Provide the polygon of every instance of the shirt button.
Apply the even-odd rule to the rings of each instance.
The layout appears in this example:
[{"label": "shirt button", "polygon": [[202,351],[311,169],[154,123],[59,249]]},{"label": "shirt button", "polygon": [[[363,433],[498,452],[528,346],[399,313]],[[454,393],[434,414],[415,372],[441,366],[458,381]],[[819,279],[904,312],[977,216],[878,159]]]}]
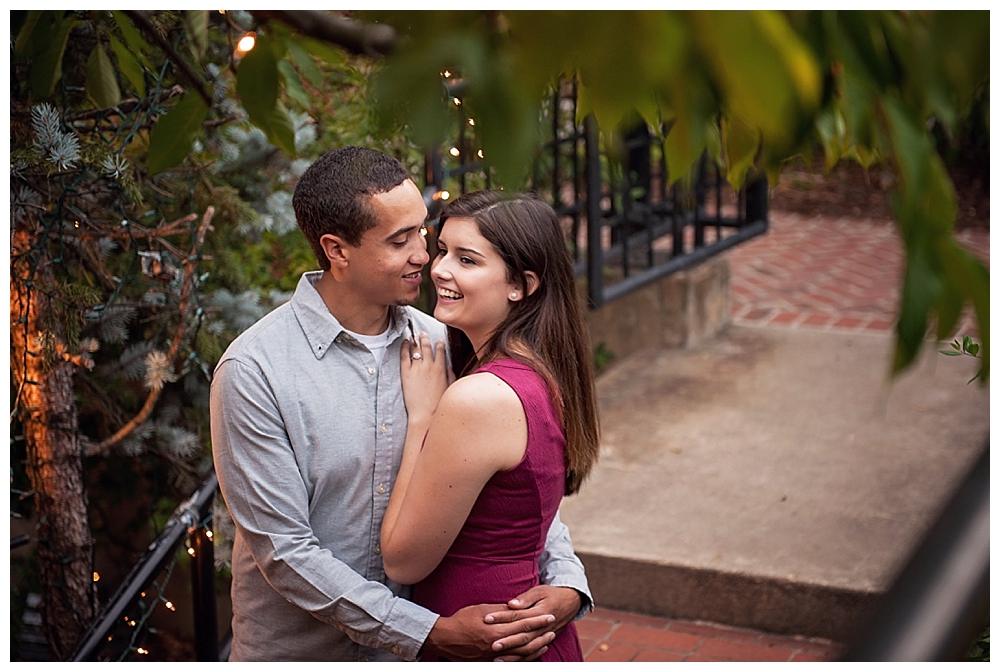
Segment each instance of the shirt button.
[{"label": "shirt button", "polygon": [[390,650],[390,651],[393,655],[400,656],[400,650],[399,646],[395,645],[393,645]]},{"label": "shirt button", "polygon": [[374,367],[368,367],[368,370],[369,374],[374,374],[375,372],[375,371]]},{"label": "shirt button", "polygon": [[387,432],[387,426],[384,424],[382,424],[380,428],[380,432],[383,434],[386,434]]},{"label": "shirt button", "polygon": [[377,492],[380,494],[385,494],[386,490],[386,488],[384,485],[380,485],[378,488]]},{"label": "shirt button", "polygon": [[380,555],[381,554],[381,550],[380,545],[376,545],[374,551],[376,555]]}]

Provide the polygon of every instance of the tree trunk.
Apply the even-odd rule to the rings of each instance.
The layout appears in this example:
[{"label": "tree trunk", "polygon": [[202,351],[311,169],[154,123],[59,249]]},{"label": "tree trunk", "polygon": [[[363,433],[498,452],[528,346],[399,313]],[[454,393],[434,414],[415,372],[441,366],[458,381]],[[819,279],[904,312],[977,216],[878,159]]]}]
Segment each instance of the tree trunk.
[{"label": "tree trunk", "polygon": [[73,385],[73,366],[52,348],[60,335],[41,322],[49,303],[46,294],[55,283],[52,266],[44,248],[31,250],[32,243],[39,244],[31,224],[15,229],[11,243],[11,373],[18,392],[14,407],[23,426],[28,458],[26,467],[31,481],[38,520],[37,549],[42,587],[44,629],[55,658],[67,659],[93,619],[97,602],[96,586],[93,580],[93,543],[83,476],[83,458],[77,425],[77,413]]}]

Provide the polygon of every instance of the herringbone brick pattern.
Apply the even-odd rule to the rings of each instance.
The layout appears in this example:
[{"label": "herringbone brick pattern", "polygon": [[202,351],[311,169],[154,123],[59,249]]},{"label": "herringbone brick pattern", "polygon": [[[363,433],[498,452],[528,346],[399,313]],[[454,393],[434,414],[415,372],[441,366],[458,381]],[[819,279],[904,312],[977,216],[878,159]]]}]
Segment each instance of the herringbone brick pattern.
[{"label": "herringbone brick pattern", "polygon": [[[904,264],[904,255],[898,231],[892,221],[865,219],[807,217],[792,213],[771,212],[769,232],[730,251],[732,316],[737,324],[831,330],[885,332],[895,328]],[[979,229],[957,233],[960,244],[989,265],[989,233]],[[967,309],[955,333],[973,335],[977,333],[971,312]]]}]

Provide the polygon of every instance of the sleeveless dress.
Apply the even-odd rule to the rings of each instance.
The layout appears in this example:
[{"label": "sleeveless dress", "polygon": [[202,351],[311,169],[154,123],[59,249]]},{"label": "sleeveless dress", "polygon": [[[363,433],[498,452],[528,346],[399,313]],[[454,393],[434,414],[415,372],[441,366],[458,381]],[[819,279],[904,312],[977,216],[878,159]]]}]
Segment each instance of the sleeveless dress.
[{"label": "sleeveless dress", "polygon": [[[489,372],[506,382],[517,394],[525,411],[528,433],[527,447],[522,461],[511,469],[497,473],[486,483],[456,539],[442,561],[430,575],[413,587],[413,601],[443,616],[450,616],[465,606],[484,603],[504,603],[539,583],[538,560],[545,546],[546,536],[565,492],[565,440],[556,411],[543,378],[531,367],[511,359],[500,359],[480,367],[476,372]],[[572,621],[561,631],[540,660],[547,661],[584,661],[575,625]],[[422,660],[437,660],[426,656]]]}]

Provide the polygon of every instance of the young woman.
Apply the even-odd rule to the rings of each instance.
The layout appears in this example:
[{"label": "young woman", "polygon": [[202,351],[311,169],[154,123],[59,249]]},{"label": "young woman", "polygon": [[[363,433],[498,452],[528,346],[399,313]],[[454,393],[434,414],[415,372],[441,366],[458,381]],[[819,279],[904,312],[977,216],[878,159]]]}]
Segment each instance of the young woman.
[{"label": "young woman", "polygon": [[[431,344],[423,333],[415,344],[403,348],[401,367],[408,423],[403,459],[381,530],[381,545],[385,571],[392,580],[414,585],[413,600],[445,616],[467,605],[488,602],[504,603],[539,583],[538,558],[563,495],[576,493],[597,459],[599,430],[591,356],[571,264],[557,216],[551,208],[533,196],[484,191],[464,195],[446,207],[441,216],[437,254],[430,273],[438,294],[434,316],[448,326],[454,384],[447,370],[444,343]],[[575,628],[571,622],[554,638],[541,660],[583,660]]]}]

